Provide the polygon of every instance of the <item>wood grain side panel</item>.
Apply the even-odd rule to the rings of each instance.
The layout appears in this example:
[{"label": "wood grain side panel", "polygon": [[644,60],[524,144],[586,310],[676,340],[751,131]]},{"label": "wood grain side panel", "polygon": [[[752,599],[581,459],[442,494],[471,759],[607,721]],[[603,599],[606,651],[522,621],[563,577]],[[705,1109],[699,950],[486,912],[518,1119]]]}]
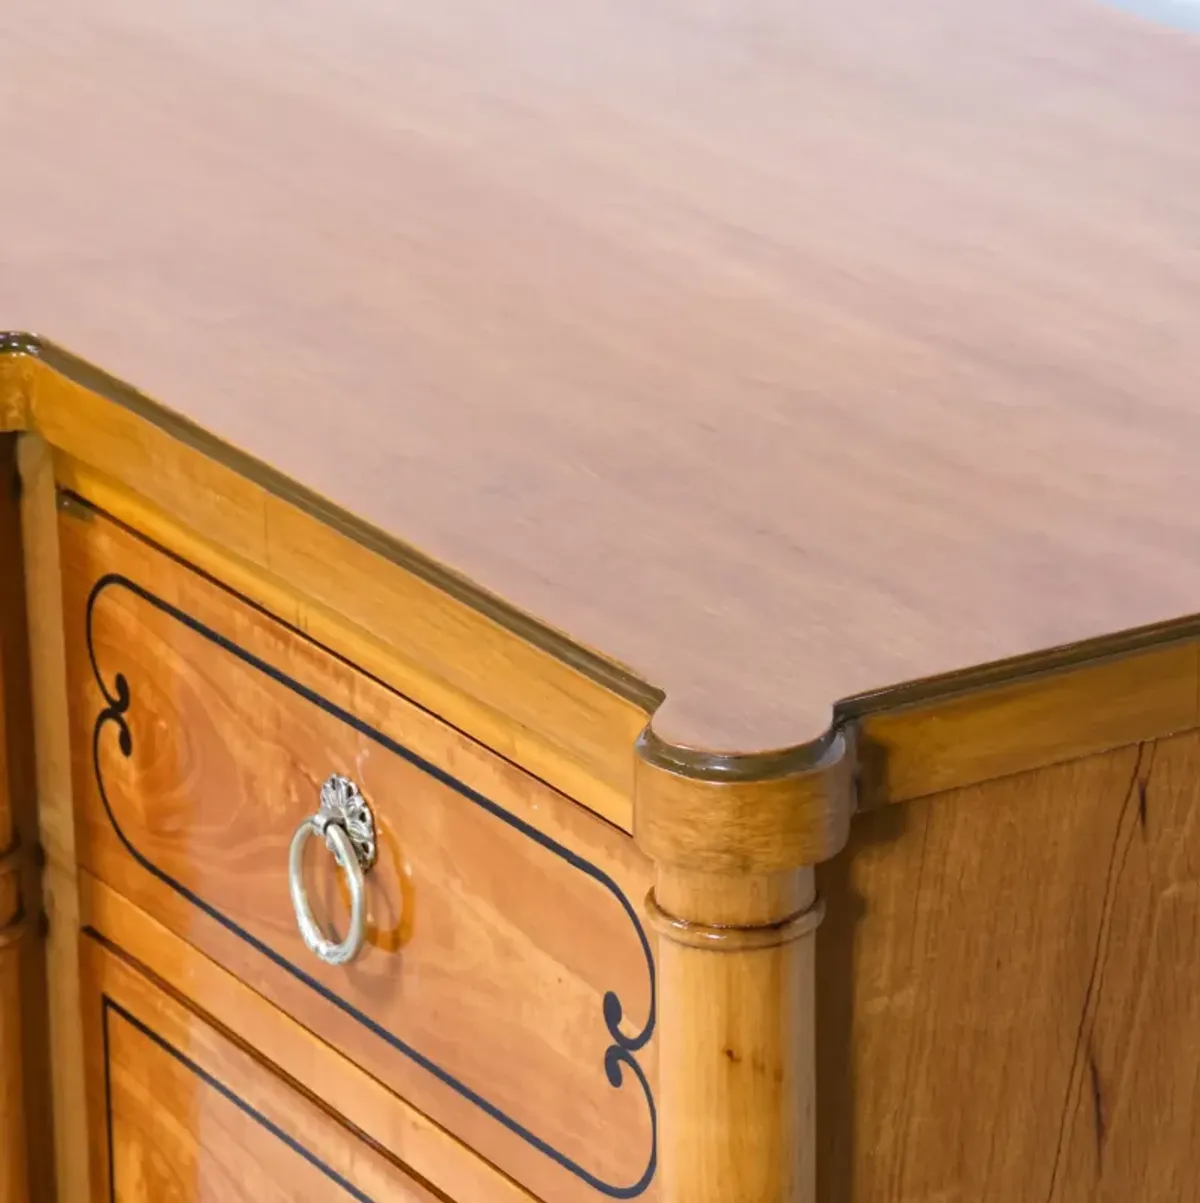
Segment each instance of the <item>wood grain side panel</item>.
[{"label": "wood grain side panel", "polygon": [[1200,1099],[1196,1067],[1200,1060],[1200,892],[1200,735],[1190,733],[863,815],[844,855],[818,870],[828,914],[818,936],[818,1050],[819,1197],[822,1203],[996,1203],[1019,1199],[1066,1203],[1184,1203],[1199,1198]]},{"label": "wood grain side panel", "polygon": [[[649,865],[624,835],[296,634],[102,517],[64,515],[61,523],[80,864],[226,966],[537,1193],[563,1199],[654,1190],[654,976],[652,950],[638,914],[650,884]],[[287,884],[287,848],[296,825],[315,810],[320,784],[332,771],[352,775],[375,807],[381,855],[369,878],[369,939],[363,956],[346,968],[326,967],[305,948],[297,932]],[[344,931],[346,901],[334,861],[311,840],[306,871],[326,924]]]},{"label": "wood grain side panel", "polygon": [[294,1203],[318,1199],[351,1203],[435,1203],[436,1196],[247,1052],[91,939],[83,946],[93,1166],[97,1203]]}]

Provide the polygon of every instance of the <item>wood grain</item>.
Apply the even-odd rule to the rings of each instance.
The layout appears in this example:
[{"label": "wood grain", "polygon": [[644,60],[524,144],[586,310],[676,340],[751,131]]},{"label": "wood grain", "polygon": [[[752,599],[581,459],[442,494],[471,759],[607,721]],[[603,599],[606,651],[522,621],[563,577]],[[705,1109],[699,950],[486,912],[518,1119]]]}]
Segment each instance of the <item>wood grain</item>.
[{"label": "wood grain", "polygon": [[46,442],[29,434],[18,441],[18,463],[22,484],[21,514],[36,773],[38,836],[45,858],[40,890],[48,928],[45,951],[54,1132],[53,1151],[57,1197],[65,1203],[81,1203],[92,1199],[88,1159],[79,1153],[87,1146],[87,1137],[79,972],[79,929],[74,808],[63,623],[62,581],[53,462]]},{"label": "wood grain", "polygon": [[[633,831],[634,748],[654,704],[648,684],[640,703],[587,677],[540,645],[532,647],[456,598],[440,592],[342,530],[323,527],[318,517],[273,499],[263,485],[234,472],[27,356],[3,357],[13,395],[59,446],[54,471],[63,485],[227,584],[618,825]],[[1152,633],[1133,634],[1074,649],[844,701],[835,708],[835,723],[857,733],[859,806],[902,801],[1196,726],[1200,690],[1195,623],[1183,622]],[[674,787],[695,796],[683,810],[711,804],[705,794],[728,792],[775,840],[778,829],[765,821],[782,799],[785,832],[810,811],[776,786],[789,772],[765,759],[732,791],[718,780]],[[826,755],[821,748],[808,749],[803,773],[819,791],[832,784],[811,771]],[[246,510],[263,511],[262,530],[236,516]],[[98,462],[135,484],[123,483],[92,467]],[[308,548],[298,560],[279,548]],[[336,578],[325,567],[338,562]]]},{"label": "wood grain", "polygon": [[991,1203],[1022,1199],[1061,1203],[1186,1203],[1200,1198],[1195,1152],[1200,1146],[1200,1012],[1200,890],[1200,735],[1192,733],[869,813],[857,820],[846,855],[817,869],[828,916],[817,937],[819,1200],[826,1203]]},{"label": "wood grain", "polygon": [[27,754],[22,746],[29,734],[23,711],[27,706],[27,696],[17,690],[23,678],[12,662],[16,655],[24,656],[24,615],[20,600],[22,572],[17,499],[14,438],[0,437],[0,579],[7,584],[0,596],[0,1203],[28,1203],[30,1192],[28,1165],[28,1058],[25,1051],[32,1014],[27,1010],[28,993],[26,981],[30,966],[27,951],[29,926],[21,878],[24,865],[20,836],[18,791],[31,788],[26,774]]},{"label": "wood grain", "polygon": [[325,1105],[373,1143],[386,1150],[443,1193],[456,1200],[478,1200],[482,1203],[532,1203],[533,1196],[473,1153],[424,1115],[273,1005],[261,995],[120,894],[84,871],[80,874],[81,902],[86,923],[105,939],[136,960],[174,992],[201,1008],[220,1027],[270,1062],[308,1094],[320,1098]]},{"label": "wood grain", "polygon": [[[565,1200],[593,1197],[593,1186],[625,1190],[652,1172],[652,1099],[630,1066],[617,1090],[606,1076],[611,1006],[619,999],[619,1032],[633,1041],[653,1023],[653,965],[636,913],[651,884],[650,866],[625,836],[257,610],[99,515],[63,512],[61,534],[80,864],[154,914],[537,1193]],[[320,784],[335,771],[355,778],[375,810],[380,853],[369,879],[367,947],[351,966],[330,968],[306,950],[297,930],[287,880],[288,845],[298,824],[316,811]],[[325,927],[344,932],[348,903],[334,860],[311,840],[305,870]],[[653,1082],[654,1046],[641,1040],[636,1062]],[[113,711],[114,699],[127,691],[129,709]]]},{"label": "wood grain", "polygon": [[14,433],[28,430],[30,422],[28,401],[30,376],[38,370],[37,362],[25,355],[0,352],[0,432]]},{"label": "wood grain", "polygon": [[857,800],[861,808],[910,800],[1200,727],[1200,640],[1183,639],[1098,661],[984,686],[960,694],[866,713],[854,720],[860,764]]},{"label": "wood grain", "polygon": [[504,625],[490,614],[495,604],[468,605],[413,571],[411,555],[392,541],[348,531],[335,513],[311,513],[164,432],[150,421],[30,360],[28,420],[60,451],[55,465],[59,482],[258,602],[506,757],[513,759],[620,826],[631,829],[632,747],[658,697],[654,690],[578,648],[589,672],[546,649],[549,641]]},{"label": "wood grain", "polygon": [[837,5],[599,3],[409,6],[350,0],[332,28],[324,8],[277,0],[164,7],[151,1],[11,0],[0,19],[0,141],[9,165],[0,188],[0,325],[40,331],[583,643],[607,653],[668,694],[655,729],[674,743],[744,752],[795,744],[823,733],[839,698],[1196,613],[1200,589],[1200,478],[1194,470],[1200,203],[1200,44],[1194,36],[1085,0]]},{"label": "wood grain", "polygon": [[[817,910],[812,869],[767,878],[731,877],[719,887],[713,875],[661,872],[655,888],[662,1003],[660,1062],[662,1192],[666,1199],[702,1203],[815,1203],[815,1050],[814,965]],[[810,917],[798,926],[788,919]]]},{"label": "wood grain", "polygon": [[837,733],[817,757],[790,764],[785,756],[774,771],[758,768],[751,779],[723,779],[719,773],[692,776],[676,762],[657,755],[656,740],[639,740],[634,778],[634,834],[639,847],[655,861],[709,874],[758,876],[806,866],[833,856],[845,845],[855,804],[856,749],[853,740]]},{"label": "wood grain", "polygon": [[407,1203],[434,1203],[439,1198],[283,1080],[268,1067],[90,939],[83,949],[92,1138],[89,1147],[95,1181],[106,1185],[95,1199],[114,1203],[286,1203],[329,1199]]}]

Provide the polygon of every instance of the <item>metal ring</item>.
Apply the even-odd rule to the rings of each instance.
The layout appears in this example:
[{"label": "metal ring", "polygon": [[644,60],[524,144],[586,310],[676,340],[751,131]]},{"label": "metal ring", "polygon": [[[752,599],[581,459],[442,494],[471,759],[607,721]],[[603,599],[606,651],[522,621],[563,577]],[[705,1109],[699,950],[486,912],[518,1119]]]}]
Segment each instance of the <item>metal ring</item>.
[{"label": "metal ring", "polygon": [[[301,823],[292,838],[289,855],[289,887],[299,929],[306,945],[313,953],[328,964],[341,965],[353,960],[361,950],[365,937],[364,875],[374,865],[377,850],[374,817],[366,800],[351,779],[335,773],[322,785],[318,812]],[[341,944],[324,939],[313,916],[303,878],[303,851],[308,838],[314,834],[323,835],[326,844],[347,876],[351,897],[351,920],[349,932]]]},{"label": "metal ring", "polygon": [[289,857],[289,887],[300,933],[308,949],[327,964],[342,965],[352,961],[361,950],[365,937],[365,891],[364,874],[347,832],[335,821],[324,825],[325,842],[346,875],[351,897],[351,919],[348,933],[342,942],[333,942],[323,936],[313,915],[303,877],[303,852],[309,836],[323,833],[318,819],[311,817],[304,820],[296,831],[291,842]]}]

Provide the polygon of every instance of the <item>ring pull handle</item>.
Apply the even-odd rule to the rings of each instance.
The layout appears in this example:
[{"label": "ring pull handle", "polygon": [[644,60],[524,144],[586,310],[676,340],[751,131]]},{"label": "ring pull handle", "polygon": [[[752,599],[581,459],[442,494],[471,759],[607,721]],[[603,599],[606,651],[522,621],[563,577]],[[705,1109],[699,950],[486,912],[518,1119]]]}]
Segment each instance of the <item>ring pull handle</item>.
[{"label": "ring pull handle", "polygon": [[[354,782],[345,776],[334,774],[322,785],[319,812],[301,822],[292,839],[289,854],[289,888],[299,930],[307,948],[328,965],[344,965],[353,960],[361,950],[366,935],[365,874],[376,861],[375,823],[371,810]],[[324,938],[313,915],[303,874],[303,856],[306,843],[312,835],[320,835],[346,876],[351,898],[351,919],[346,938],[339,943]]]}]

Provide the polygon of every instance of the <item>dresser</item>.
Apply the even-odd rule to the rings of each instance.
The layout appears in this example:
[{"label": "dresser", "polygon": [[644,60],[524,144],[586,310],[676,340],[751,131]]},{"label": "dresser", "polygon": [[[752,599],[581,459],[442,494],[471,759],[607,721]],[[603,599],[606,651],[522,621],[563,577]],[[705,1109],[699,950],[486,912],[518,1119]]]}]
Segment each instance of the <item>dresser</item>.
[{"label": "dresser", "polygon": [[1187,2],[846,3],[489,2],[10,0],[0,9],[0,586],[0,1203],[214,1203],[346,1200],[475,1203],[1183,1203],[1200,1199],[1200,27]]}]

